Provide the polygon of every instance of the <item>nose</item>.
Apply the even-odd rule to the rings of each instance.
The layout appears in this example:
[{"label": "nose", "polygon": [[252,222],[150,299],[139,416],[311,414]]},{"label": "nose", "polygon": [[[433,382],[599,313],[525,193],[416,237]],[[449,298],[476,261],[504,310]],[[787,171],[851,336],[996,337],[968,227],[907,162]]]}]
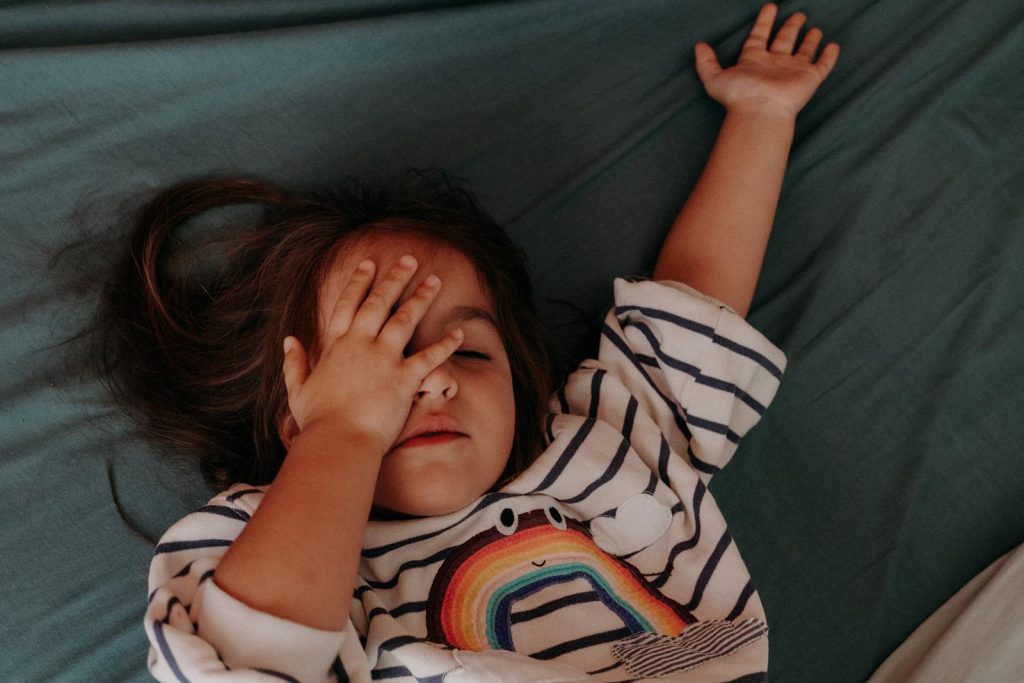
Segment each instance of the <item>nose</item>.
[{"label": "nose", "polygon": [[447,361],[430,372],[422,381],[416,396],[416,401],[422,401],[429,398],[443,397],[450,401],[458,394],[458,384]]}]

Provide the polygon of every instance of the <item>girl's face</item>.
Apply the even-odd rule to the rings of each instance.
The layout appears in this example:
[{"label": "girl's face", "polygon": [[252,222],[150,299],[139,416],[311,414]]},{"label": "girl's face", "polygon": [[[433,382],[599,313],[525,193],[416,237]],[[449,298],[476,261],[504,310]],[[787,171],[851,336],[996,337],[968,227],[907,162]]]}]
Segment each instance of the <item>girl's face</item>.
[{"label": "girl's face", "polygon": [[441,339],[451,328],[462,327],[465,339],[453,355],[423,379],[401,433],[406,435],[434,415],[452,418],[467,437],[439,443],[392,447],[382,461],[373,501],[377,508],[412,516],[435,516],[463,508],[487,491],[503,472],[511,453],[515,428],[515,405],[510,365],[499,331],[493,322],[495,310],[479,281],[475,267],[460,251],[409,235],[378,235],[363,238],[344,250],[324,283],[319,302],[319,334],[322,338],[326,313],[324,302],[334,302],[360,261],[368,257],[376,262],[375,285],[385,277],[403,254],[412,254],[420,265],[396,304],[395,309],[413,295],[420,282],[432,273],[441,278],[442,286],[405,350],[406,358]]}]

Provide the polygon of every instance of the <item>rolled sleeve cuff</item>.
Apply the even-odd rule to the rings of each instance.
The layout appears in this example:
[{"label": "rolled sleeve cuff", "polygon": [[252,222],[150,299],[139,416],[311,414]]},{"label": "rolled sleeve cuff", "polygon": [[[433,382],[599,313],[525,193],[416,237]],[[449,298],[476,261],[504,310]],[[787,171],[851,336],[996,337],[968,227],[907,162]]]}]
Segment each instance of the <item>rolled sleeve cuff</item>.
[{"label": "rolled sleeve cuff", "polygon": [[192,611],[195,616],[200,636],[217,649],[226,665],[232,668],[248,668],[281,673],[301,681],[323,681],[327,679],[330,668],[340,653],[346,630],[330,631],[313,628],[254,609],[225,592],[212,579],[204,582],[197,591]]}]

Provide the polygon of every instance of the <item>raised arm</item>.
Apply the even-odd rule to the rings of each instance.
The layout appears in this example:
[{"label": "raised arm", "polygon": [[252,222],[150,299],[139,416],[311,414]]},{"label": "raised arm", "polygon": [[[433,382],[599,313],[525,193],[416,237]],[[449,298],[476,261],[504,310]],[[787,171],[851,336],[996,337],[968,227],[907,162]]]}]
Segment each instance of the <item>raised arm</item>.
[{"label": "raised arm", "polygon": [[711,47],[701,42],[695,47],[696,69],[709,95],[726,108],[726,116],[708,161],[691,194],[673,224],[659,254],[653,274],[653,279],[681,281],[729,305],[744,317],[749,310],[776,211],[797,115],[835,65],[840,47],[835,43],[828,44],[817,61],[813,61],[823,35],[819,28],[811,28],[794,54],[795,43],[806,16],[797,12],[786,21],[769,47],[770,33],[777,14],[777,5],[770,3],[763,6],[736,65],[722,70]]}]

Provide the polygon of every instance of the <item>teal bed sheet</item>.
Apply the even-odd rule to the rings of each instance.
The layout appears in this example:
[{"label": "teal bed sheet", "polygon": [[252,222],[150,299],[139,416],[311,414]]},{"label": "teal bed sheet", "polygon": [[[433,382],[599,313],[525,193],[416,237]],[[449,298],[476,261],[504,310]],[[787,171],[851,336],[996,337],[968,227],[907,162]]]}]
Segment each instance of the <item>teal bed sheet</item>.
[{"label": "teal bed sheet", "polygon": [[[185,2],[86,1],[0,3],[0,587],[0,681],[144,681],[147,648],[142,625],[151,539],[211,496],[196,473],[159,460],[76,358],[75,345],[58,345],[90,315],[96,267],[112,258],[108,243],[50,264],[62,245],[117,225],[117,213],[154,189],[188,176],[249,173],[285,184],[324,183],[347,175],[384,176],[408,166],[437,167],[472,181],[482,202],[528,253],[542,315],[568,351],[580,357],[596,342],[593,327],[610,303],[613,276],[650,273],[663,237],[705,162],[724,112],[704,93],[693,69],[692,44],[706,39],[730,65],[751,26],[760,2],[636,0]],[[762,597],[771,629],[770,681],[863,681],[920,622],[979,571],[1024,540],[1024,75],[1024,6],[1018,0],[889,2],[811,0],[781,3],[781,16],[800,10],[843,47],[837,68],[802,114],[750,320],[787,353],[790,365],[776,400],[712,487]]]}]

